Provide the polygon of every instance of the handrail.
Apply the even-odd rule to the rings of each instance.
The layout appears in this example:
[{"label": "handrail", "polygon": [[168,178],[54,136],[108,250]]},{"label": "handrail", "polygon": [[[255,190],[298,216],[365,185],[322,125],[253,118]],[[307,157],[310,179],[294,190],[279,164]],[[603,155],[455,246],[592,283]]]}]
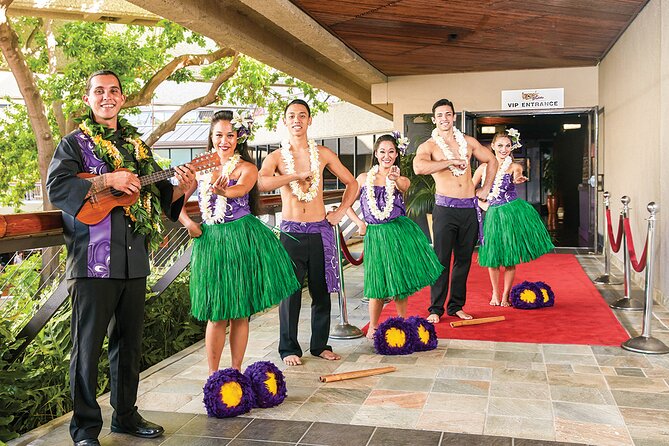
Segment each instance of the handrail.
[{"label": "handrail", "polygon": [[[16,250],[28,249],[28,245],[37,243],[39,247],[59,245],[63,243],[61,210],[20,214],[0,215],[0,252],[10,251],[4,248],[12,245],[20,247]],[[37,335],[53,316],[68,297],[66,283],[63,279],[54,291],[31,319],[17,335],[20,345],[11,355],[10,362],[18,359],[27,346]],[[176,278],[190,263],[191,251],[190,247],[183,252],[179,258],[152,287],[152,291],[157,294],[150,299],[155,300]],[[260,208],[267,213],[272,213],[280,212],[282,205],[280,194],[260,195]],[[343,190],[324,191],[324,203],[329,204],[342,200]],[[198,202],[187,202],[186,211],[191,215],[199,214]],[[44,244],[45,236],[50,236],[48,244]],[[59,243],[54,243],[54,236],[60,239]]]},{"label": "handrail", "polygon": [[[62,213],[58,210],[27,213],[11,214],[0,215],[0,252],[10,252],[24,249],[37,248],[60,245],[64,243],[62,232]],[[260,195],[260,208],[267,213],[275,213],[281,211],[281,198],[279,194]],[[343,189],[323,191],[324,201],[327,204],[341,200]],[[186,205],[186,210],[189,215],[199,215],[198,203],[190,200]]]}]

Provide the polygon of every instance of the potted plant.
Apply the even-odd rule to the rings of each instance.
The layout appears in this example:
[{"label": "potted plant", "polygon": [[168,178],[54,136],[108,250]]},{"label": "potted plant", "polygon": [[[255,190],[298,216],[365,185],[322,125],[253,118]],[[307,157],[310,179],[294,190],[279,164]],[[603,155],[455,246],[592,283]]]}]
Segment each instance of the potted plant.
[{"label": "potted plant", "polygon": [[412,182],[404,197],[408,216],[416,221],[425,231],[425,223],[429,231],[430,238],[432,239],[432,213],[435,203],[435,194],[436,188],[434,180],[431,175],[415,175],[413,168],[414,153],[402,157],[400,168],[403,176],[407,177]]},{"label": "potted plant", "polygon": [[546,198],[546,203],[549,216],[550,215],[555,215],[557,212],[556,181],[554,159],[550,154],[545,160],[543,169],[542,184]]}]

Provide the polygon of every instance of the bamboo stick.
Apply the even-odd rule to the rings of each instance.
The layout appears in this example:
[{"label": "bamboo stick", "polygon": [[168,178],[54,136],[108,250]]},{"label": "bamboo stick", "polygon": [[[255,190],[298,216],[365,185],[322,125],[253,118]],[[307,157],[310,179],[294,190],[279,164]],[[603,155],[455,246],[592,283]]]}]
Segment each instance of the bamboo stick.
[{"label": "bamboo stick", "polygon": [[463,320],[452,322],[451,321],[450,326],[454,328],[462,326],[473,325],[483,324],[493,322],[501,321],[505,320],[505,316],[495,316],[493,317],[479,318],[477,319]]},{"label": "bamboo stick", "polygon": [[396,367],[392,366],[386,367],[361,370],[320,376],[319,381],[324,383],[340,381],[344,380],[370,376],[387,373],[391,372],[396,371]]}]

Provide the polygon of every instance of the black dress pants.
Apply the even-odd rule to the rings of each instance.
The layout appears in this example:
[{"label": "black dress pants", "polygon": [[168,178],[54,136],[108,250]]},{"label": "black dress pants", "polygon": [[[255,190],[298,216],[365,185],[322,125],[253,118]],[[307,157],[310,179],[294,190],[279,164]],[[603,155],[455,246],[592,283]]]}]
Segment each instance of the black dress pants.
[{"label": "black dress pants", "polygon": [[122,280],[112,279],[79,278],[68,280],[68,288],[72,301],[71,335],[73,344],[70,363],[70,382],[73,405],[73,415],[70,426],[70,433],[74,441],[97,438],[103,425],[101,411],[96,399],[98,375],[98,364],[105,335],[109,335],[109,348],[111,397],[110,402],[114,409],[113,420],[122,425],[133,425],[137,419],[136,401],[139,378],[144,315],[146,278]]},{"label": "black dress pants", "polygon": [[[472,255],[474,250],[478,234],[478,223],[476,210],[472,208],[453,208],[441,206],[435,206],[433,212],[434,249],[444,269],[440,276],[431,288],[431,305],[429,309],[429,314],[436,314],[441,317],[444,313],[444,306],[449,290],[449,278],[450,280],[450,296],[447,309],[447,314],[452,315],[463,308],[466,300],[466,284],[471,264]],[[452,272],[450,271],[452,258],[453,262]]]},{"label": "black dress pants", "polygon": [[[331,316],[331,299],[327,287],[325,277],[324,254],[322,239],[320,233],[290,233],[281,235],[281,241],[293,262],[298,283],[303,284],[306,275],[308,279],[308,287],[312,301],[311,308],[311,330],[310,351],[312,355],[318,356],[325,350],[333,350],[327,343],[329,337]],[[279,351],[281,358],[291,355],[302,356],[303,352],[298,341],[298,327],[302,292],[300,288],[288,298],[281,301],[279,305],[280,328]]]}]

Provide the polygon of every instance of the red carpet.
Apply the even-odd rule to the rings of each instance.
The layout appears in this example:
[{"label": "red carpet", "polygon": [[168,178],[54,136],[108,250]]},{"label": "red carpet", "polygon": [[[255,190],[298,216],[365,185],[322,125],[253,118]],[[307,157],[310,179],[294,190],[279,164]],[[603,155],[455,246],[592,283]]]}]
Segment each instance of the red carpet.
[{"label": "red carpet", "polygon": [[[487,270],[473,261],[468,280],[468,293],[465,311],[477,318],[504,315],[506,320],[492,323],[452,328],[448,323],[460,319],[444,315],[439,323],[435,325],[438,339],[451,339],[480,340],[503,342],[518,342],[618,346],[629,337],[578,262],[573,254],[547,254],[532,262],[518,265],[514,285],[523,281],[545,281],[555,292],[555,306],[541,309],[525,310],[489,306],[491,288]],[[430,304],[429,286],[409,297],[408,315],[428,316],[427,310]],[[383,310],[380,321],[396,315],[394,303],[389,303]]]}]

